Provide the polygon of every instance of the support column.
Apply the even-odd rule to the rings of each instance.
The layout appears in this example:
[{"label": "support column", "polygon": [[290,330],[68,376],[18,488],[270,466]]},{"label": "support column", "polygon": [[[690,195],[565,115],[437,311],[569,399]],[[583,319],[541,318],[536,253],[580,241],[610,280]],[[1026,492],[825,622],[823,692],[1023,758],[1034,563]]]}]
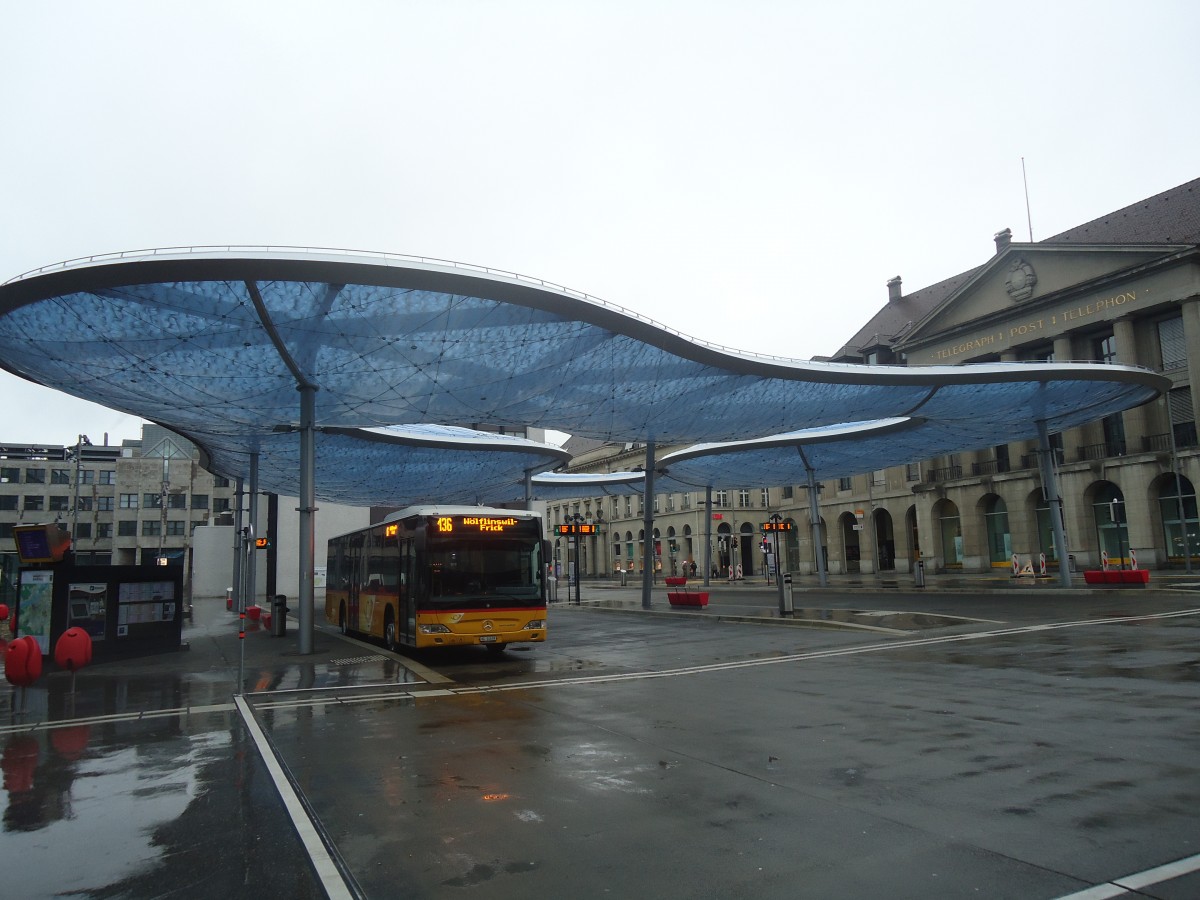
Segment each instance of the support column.
[{"label": "support column", "polygon": [[707,485],[705,491],[705,517],[704,540],[704,565],[703,572],[704,578],[703,583],[706,588],[710,586],[712,546],[712,485]]},{"label": "support column", "polygon": [[1187,363],[1188,383],[1190,387],[1193,421],[1200,423],[1200,296],[1186,299],[1182,305],[1182,312]]},{"label": "support column", "polygon": [[243,480],[240,476],[235,479],[235,514],[233,546],[233,574],[231,583],[233,588],[233,610],[239,613],[244,612],[246,605],[243,586],[243,542],[242,538],[243,518],[243,499],[244,495]]},{"label": "support column", "polygon": [[1038,453],[1044,494],[1048,503],[1056,553],[1058,560],[1060,586],[1071,587],[1071,575],[1069,567],[1069,551],[1065,533],[1063,504],[1054,471],[1054,463],[1045,419],[1038,419],[1037,424],[1039,449]]},{"label": "support column", "polygon": [[[1126,316],[1115,320],[1113,324],[1118,360],[1125,365],[1139,365],[1134,324],[1131,318]],[[1144,405],[1121,412],[1126,444],[1126,452],[1131,453],[1135,451],[1134,443],[1139,449],[1141,440],[1148,432],[1146,419],[1147,409]]]},{"label": "support column", "polygon": [[655,456],[655,445],[653,441],[648,441],[646,447],[643,522],[644,537],[643,542],[643,555],[644,559],[642,589],[642,609],[652,609],[651,597],[654,578],[654,561],[653,515]]},{"label": "support column", "polygon": [[828,587],[828,580],[824,555],[821,539],[819,496],[819,487],[816,480],[815,471],[809,463],[801,447],[797,447],[798,451],[806,468],[810,507],[810,519],[819,583],[821,587]]},{"label": "support column", "polygon": [[[259,456],[258,452],[252,452],[250,458],[249,488],[248,495],[248,511],[250,535],[255,540],[261,536],[258,527],[258,476]],[[247,594],[248,599],[252,601],[257,598],[257,552],[253,543],[248,546],[246,556],[247,578],[248,589]]]},{"label": "support column", "polygon": [[298,554],[299,562],[299,652],[304,655],[313,653],[314,624],[315,502],[315,406],[316,385],[303,384],[297,388],[301,395],[300,434],[300,477],[299,540]]}]

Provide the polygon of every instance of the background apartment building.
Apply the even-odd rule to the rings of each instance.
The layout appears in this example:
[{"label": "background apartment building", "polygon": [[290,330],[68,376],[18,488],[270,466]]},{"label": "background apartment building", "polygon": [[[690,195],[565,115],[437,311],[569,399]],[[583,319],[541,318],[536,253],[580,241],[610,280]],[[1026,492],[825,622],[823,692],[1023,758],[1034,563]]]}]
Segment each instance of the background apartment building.
[{"label": "background apartment building", "polygon": [[189,579],[193,530],[214,521],[232,525],[235,489],[228,479],[212,475],[201,467],[196,445],[159,426],[145,425],[140,440],[124,440],[120,446],[98,445],[82,436],[75,446],[0,445],[0,558],[6,590],[15,584],[16,556],[12,536],[14,525],[57,522],[73,533],[77,563],[100,565],[153,565],[160,557],[184,568],[185,582]]}]

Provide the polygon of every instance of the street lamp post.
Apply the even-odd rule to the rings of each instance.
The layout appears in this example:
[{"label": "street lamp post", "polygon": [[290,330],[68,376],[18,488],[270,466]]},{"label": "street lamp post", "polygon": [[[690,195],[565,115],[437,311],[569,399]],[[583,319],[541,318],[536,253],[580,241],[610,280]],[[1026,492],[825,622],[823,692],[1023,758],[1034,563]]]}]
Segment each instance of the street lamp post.
[{"label": "street lamp post", "polygon": [[787,607],[785,603],[783,578],[781,571],[781,563],[779,539],[783,517],[777,513],[773,513],[769,518],[774,539],[775,569],[775,579],[777,587],[780,617],[789,616],[793,613]]},{"label": "street lamp post", "polygon": [[87,435],[79,434],[75,451],[74,494],[73,498],[71,535],[73,558],[78,562],[78,549],[76,544],[80,495],[82,446],[91,446],[91,442]]},{"label": "street lamp post", "polygon": [[[568,587],[568,603],[570,599],[570,587],[571,583],[570,574],[573,573],[576,591],[576,604],[581,605],[580,563],[581,557],[579,540],[580,532],[580,525],[584,522],[584,518],[578,513],[564,515],[564,523],[567,527],[568,568],[569,572]],[[571,561],[572,546],[574,550],[574,565],[572,570]]]}]

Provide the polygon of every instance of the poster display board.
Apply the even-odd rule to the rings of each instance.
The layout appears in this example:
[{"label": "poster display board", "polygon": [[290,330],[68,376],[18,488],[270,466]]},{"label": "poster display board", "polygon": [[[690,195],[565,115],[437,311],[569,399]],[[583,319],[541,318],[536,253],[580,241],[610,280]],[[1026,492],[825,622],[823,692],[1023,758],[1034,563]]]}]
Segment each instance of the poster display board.
[{"label": "poster display board", "polygon": [[14,624],[15,634],[35,636],[44,655],[48,655],[58,637],[70,627],[81,627],[91,636],[96,659],[178,649],[182,644],[182,571],[181,567],[115,566],[76,566],[67,562],[35,569],[23,568],[20,572],[19,602]]},{"label": "poster display board", "polygon": [[53,580],[53,572],[48,570],[40,571],[23,571],[21,575],[18,607],[15,618],[19,624],[21,636],[32,636],[38,643],[44,656],[50,652]]}]

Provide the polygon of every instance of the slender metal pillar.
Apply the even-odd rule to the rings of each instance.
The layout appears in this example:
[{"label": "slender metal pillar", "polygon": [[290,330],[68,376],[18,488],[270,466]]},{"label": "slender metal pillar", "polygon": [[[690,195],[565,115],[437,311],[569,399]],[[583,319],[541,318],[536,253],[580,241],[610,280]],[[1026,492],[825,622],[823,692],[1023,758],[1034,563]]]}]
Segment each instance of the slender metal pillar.
[{"label": "slender metal pillar", "polygon": [[704,567],[703,571],[704,577],[703,583],[706,588],[710,586],[712,546],[712,486],[707,484],[705,492],[705,523],[704,534],[705,538]]},{"label": "slender metal pillar", "polygon": [[654,580],[654,559],[653,514],[655,460],[654,441],[648,441],[646,447],[643,523],[644,534],[643,545],[644,560],[642,586],[642,609],[652,609],[651,599]]},{"label": "slender metal pillar", "polygon": [[[250,534],[256,541],[260,536],[258,525],[258,474],[259,456],[258,452],[252,452],[250,458],[250,472],[249,477],[248,500]],[[246,555],[247,579],[248,588],[247,595],[249,600],[254,601],[257,596],[257,552],[255,546],[251,544]]]},{"label": "slender metal pillar", "polygon": [[532,470],[528,469],[524,471],[524,479],[525,509],[531,512],[534,508],[534,501],[532,487]]},{"label": "slender metal pillar", "polygon": [[819,505],[819,487],[816,481],[815,471],[809,463],[801,447],[797,447],[798,451],[803,461],[807,474],[808,487],[810,504],[810,519],[819,583],[822,588],[828,586],[828,579],[823,549],[821,541],[821,524]]},{"label": "slender metal pillar", "polygon": [[315,385],[305,384],[298,387],[301,395],[300,438],[300,485],[299,534],[299,653],[304,654],[313,654],[314,630],[315,499],[315,397],[317,389]]},{"label": "slender metal pillar", "polygon": [[243,613],[247,605],[243,589],[243,558],[244,554],[242,537],[243,521],[243,499],[244,493],[243,480],[240,476],[235,479],[235,516],[233,542],[233,571],[231,584],[233,589],[234,602],[233,607],[236,612]]},{"label": "slender metal pillar", "polygon": [[1070,587],[1072,582],[1069,564],[1069,556],[1065,532],[1063,504],[1054,472],[1052,449],[1049,440],[1048,431],[1045,420],[1038,420],[1036,424],[1038,433],[1039,459],[1044,494],[1049,508],[1052,528],[1059,568],[1059,581],[1061,586]]}]

